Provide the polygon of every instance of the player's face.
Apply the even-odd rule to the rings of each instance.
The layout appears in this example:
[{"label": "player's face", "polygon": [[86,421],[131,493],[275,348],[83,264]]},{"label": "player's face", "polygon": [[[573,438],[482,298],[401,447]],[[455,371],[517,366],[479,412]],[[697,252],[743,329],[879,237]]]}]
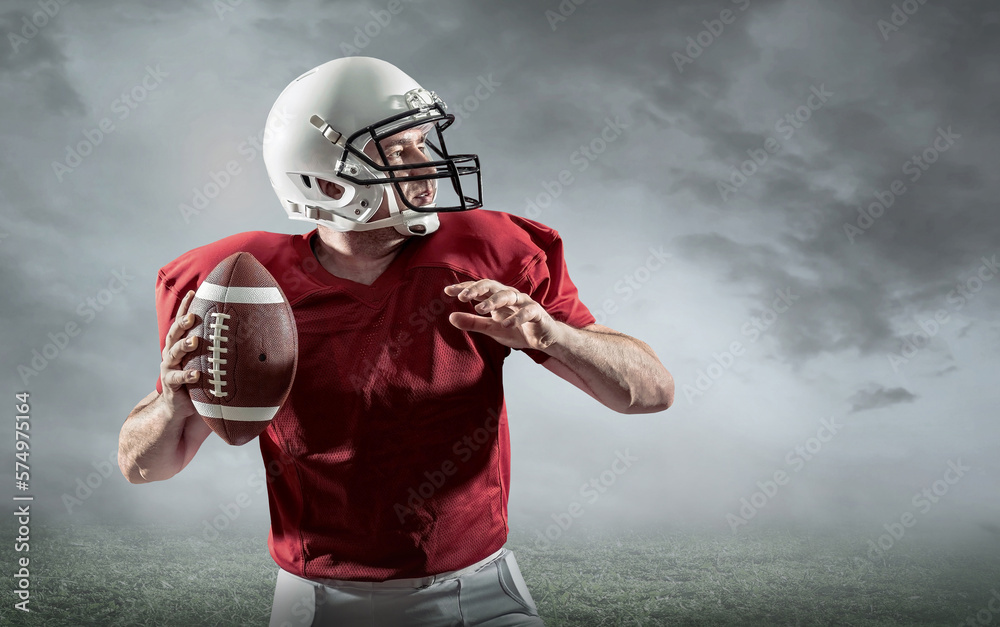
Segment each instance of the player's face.
[{"label": "player's face", "polygon": [[[425,144],[427,132],[433,129],[430,125],[406,130],[382,140],[380,144],[390,166],[413,165],[413,168],[394,171],[399,176],[407,176],[433,173],[430,168],[420,167],[430,160],[430,148]],[[400,187],[407,200],[414,205],[421,206],[433,203],[436,193],[436,180],[422,180],[400,183]],[[369,144],[364,151],[375,161],[381,163],[382,161],[373,145]]]}]

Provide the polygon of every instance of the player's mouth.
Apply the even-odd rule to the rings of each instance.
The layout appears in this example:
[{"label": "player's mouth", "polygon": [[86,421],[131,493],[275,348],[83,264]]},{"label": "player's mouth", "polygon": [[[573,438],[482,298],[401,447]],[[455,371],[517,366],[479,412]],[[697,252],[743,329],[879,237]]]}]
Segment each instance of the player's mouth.
[{"label": "player's mouth", "polygon": [[414,205],[419,206],[424,206],[433,203],[435,196],[435,190],[432,188],[426,188],[421,190],[410,198],[410,202]]}]

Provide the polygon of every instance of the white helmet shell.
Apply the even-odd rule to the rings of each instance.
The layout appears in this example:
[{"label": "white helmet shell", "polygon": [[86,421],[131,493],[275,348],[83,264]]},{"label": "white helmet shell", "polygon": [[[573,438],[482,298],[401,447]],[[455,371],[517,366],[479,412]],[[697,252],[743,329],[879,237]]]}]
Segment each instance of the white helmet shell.
[{"label": "white helmet shell", "polygon": [[[423,89],[415,80],[388,62],[368,57],[350,57],[330,61],[300,75],[281,92],[268,115],[263,142],[263,159],[273,188],[290,219],[314,222],[341,231],[394,227],[404,235],[428,235],[439,227],[437,212],[470,210],[481,206],[481,183],[477,155],[448,155],[442,132],[454,119],[438,96]],[[423,125],[436,127],[440,146],[427,142],[440,159],[421,164],[421,170],[433,173],[418,176],[396,175],[408,166],[389,166],[378,141],[400,131]],[[439,207],[435,204],[416,207],[400,195],[406,208],[401,208],[391,188],[399,189],[398,181],[431,180],[434,185],[442,178],[450,180],[460,200],[453,207]],[[346,190],[339,199],[333,199],[320,190],[317,178],[335,182]],[[478,194],[471,198],[463,192],[460,176],[475,176]],[[391,217],[369,223],[385,196],[388,202]],[[382,161],[372,160],[363,150],[374,140]]]}]

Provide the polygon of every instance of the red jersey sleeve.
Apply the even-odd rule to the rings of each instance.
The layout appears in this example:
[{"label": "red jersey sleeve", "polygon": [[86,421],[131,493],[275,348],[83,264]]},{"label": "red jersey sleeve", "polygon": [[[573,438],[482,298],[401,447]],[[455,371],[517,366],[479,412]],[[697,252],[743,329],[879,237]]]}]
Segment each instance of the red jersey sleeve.
[{"label": "red jersey sleeve", "polygon": [[[557,232],[555,237],[546,248],[538,261],[526,272],[525,278],[526,286],[520,289],[531,296],[534,301],[538,303],[556,320],[576,328],[581,328],[597,322],[587,307],[580,301],[577,288],[571,279],[565,263],[562,241]],[[525,349],[522,351],[540,365],[550,357],[546,353],[533,349]]]}]

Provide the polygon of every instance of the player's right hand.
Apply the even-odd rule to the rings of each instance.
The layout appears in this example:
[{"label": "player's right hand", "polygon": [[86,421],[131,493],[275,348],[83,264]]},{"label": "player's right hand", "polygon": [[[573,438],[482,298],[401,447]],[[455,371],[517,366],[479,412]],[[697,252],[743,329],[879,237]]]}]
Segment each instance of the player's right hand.
[{"label": "player's right hand", "polygon": [[180,414],[186,416],[197,414],[185,384],[197,381],[201,373],[197,370],[181,370],[180,364],[185,355],[196,348],[200,339],[198,336],[184,337],[197,321],[194,314],[187,313],[195,292],[190,290],[181,302],[176,316],[166,336],[160,369],[163,399],[171,408],[174,415]]}]

